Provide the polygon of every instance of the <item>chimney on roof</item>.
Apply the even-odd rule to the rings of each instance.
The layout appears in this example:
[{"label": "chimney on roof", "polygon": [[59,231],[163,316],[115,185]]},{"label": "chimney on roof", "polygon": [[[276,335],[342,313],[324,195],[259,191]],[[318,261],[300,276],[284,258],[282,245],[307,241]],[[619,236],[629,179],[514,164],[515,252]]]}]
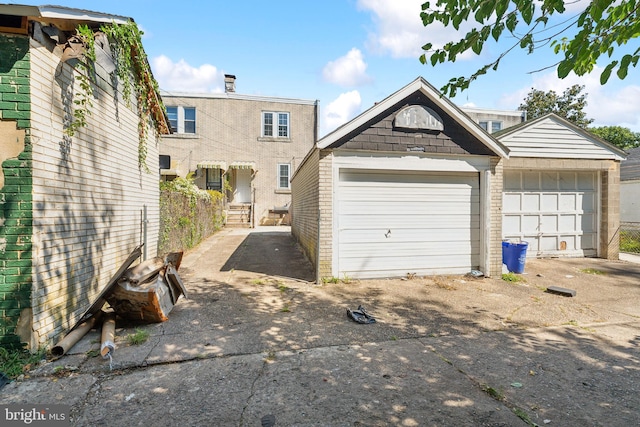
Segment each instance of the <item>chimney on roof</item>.
[{"label": "chimney on roof", "polygon": [[225,93],[234,93],[235,91],[235,85],[236,75],[226,74],[224,76],[225,89]]}]

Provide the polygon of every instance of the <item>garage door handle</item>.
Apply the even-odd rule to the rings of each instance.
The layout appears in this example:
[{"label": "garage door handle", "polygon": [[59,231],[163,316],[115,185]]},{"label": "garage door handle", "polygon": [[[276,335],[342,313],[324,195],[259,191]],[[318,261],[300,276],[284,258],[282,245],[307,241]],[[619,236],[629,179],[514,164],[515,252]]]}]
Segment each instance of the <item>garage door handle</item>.
[{"label": "garage door handle", "polygon": [[385,234],[385,237],[388,238],[389,238],[391,234],[391,230],[389,228],[388,230]]}]

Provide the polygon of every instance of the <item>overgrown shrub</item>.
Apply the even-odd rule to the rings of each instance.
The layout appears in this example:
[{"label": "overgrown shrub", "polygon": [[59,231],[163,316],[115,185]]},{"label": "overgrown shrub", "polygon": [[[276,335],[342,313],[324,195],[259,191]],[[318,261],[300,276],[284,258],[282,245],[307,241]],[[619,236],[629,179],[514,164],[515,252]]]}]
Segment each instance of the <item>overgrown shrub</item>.
[{"label": "overgrown shrub", "polygon": [[178,178],[173,181],[160,183],[160,234],[158,242],[158,253],[162,255],[174,251],[182,251],[194,247],[206,238],[213,234],[222,227],[224,221],[223,196],[220,192],[199,189],[194,183],[192,179],[186,178]]}]

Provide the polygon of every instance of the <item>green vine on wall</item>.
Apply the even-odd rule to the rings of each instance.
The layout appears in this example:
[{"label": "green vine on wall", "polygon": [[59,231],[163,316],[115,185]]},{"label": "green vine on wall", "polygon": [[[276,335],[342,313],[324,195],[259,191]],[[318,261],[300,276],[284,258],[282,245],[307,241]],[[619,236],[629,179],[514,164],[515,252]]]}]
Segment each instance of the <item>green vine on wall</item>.
[{"label": "green vine on wall", "polygon": [[[151,123],[158,134],[169,134],[169,129],[165,117],[166,112],[159,95],[159,87],[151,72],[147,57],[142,46],[141,40],[143,33],[132,20],[119,26],[114,23],[110,25],[102,25],[99,30],[108,37],[110,46],[115,58],[115,73],[123,86],[122,93],[127,106],[131,107],[131,99],[134,95],[137,103],[139,141],[138,146],[138,162],[139,168],[149,172],[146,162],[149,123]],[[67,134],[72,136],[79,128],[87,126],[87,118],[93,105],[91,101],[93,93],[90,77],[95,74],[94,70],[96,58],[95,49],[95,32],[86,25],[80,25],[77,29],[77,36],[85,48],[83,55],[84,61],[78,62],[82,72],[76,77],[80,83],[81,90],[75,100],[74,120],[66,129]]]},{"label": "green vine on wall", "polygon": [[93,87],[91,83],[90,76],[94,73],[95,55],[95,43],[93,30],[85,25],[80,25],[77,29],[77,36],[86,48],[83,54],[85,61],[78,61],[78,67],[82,70],[75,78],[79,83],[81,91],[79,92],[74,100],[75,107],[73,113],[74,120],[65,128],[65,133],[69,136],[73,136],[78,129],[87,126],[87,118],[91,113],[93,94]]}]

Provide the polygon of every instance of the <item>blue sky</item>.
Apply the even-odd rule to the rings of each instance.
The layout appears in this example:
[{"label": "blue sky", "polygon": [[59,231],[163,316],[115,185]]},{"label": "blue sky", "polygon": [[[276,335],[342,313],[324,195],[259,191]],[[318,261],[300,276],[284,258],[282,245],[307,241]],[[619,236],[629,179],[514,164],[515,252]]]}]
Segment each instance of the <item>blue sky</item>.
[{"label": "blue sky", "polygon": [[[420,64],[421,46],[428,41],[435,44],[459,38],[462,34],[441,27],[430,31],[423,26],[420,17],[422,0],[328,0],[324,1],[284,0],[273,2],[250,0],[232,2],[220,0],[171,2],[163,0],[113,0],[106,2],[71,0],[47,3],[13,0],[17,4],[52,4],[132,17],[145,33],[143,41],[155,76],[163,90],[170,92],[223,92],[223,74],[235,74],[237,93],[320,100],[320,136],[327,133],[420,76],[439,89],[452,77],[468,75],[500,53],[500,46],[491,46],[480,56],[470,55],[453,63],[435,67]],[[621,125],[640,132],[640,69],[632,68],[623,82],[614,76],[606,86],[599,86],[599,71],[581,78],[572,74],[564,80],[557,79],[553,69],[531,74],[531,72],[557,62],[550,49],[541,49],[534,56],[518,50],[506,58],[498,70],[483,77],[452,99],[456,104],[483,108],[515,110],[532,88],[560,93],[573,84],[585,85],[588,103],[587,114],[596,121],[592,125]],[[573,11],[585,6],[585,0],[570,6]]]}]

